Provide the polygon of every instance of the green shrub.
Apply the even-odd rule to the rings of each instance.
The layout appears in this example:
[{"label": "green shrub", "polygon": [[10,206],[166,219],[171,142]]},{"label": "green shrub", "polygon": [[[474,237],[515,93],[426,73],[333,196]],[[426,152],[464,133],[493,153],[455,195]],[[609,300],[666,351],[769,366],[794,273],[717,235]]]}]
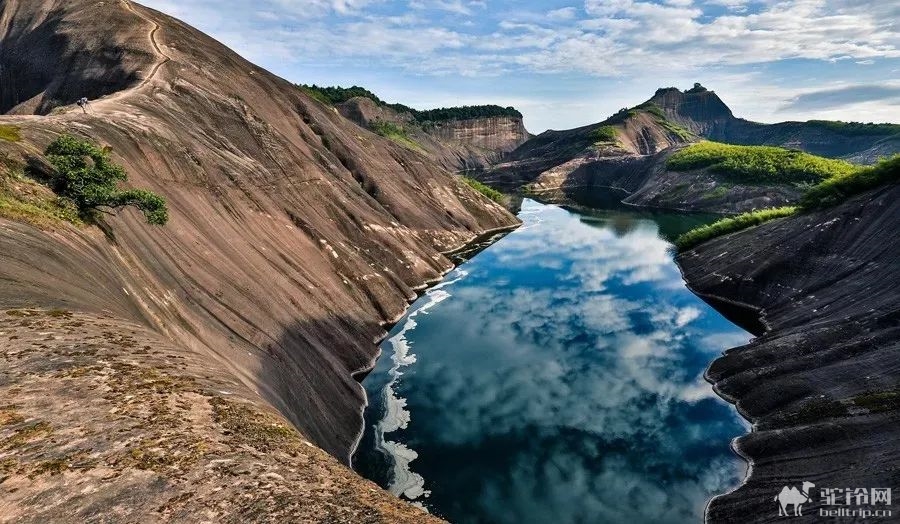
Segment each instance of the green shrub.
[{"label": "green shrub", "polygon": [[406,128],[398,124],[391,122],[377,120],[369,124],[369,128],[374,132],[399,144],[414,150],[424,153],[424,151],[420,145],[408,135]]},{"label": "green shrub", "polygon": [[18,126],[10,125],[0,125],[0,140],[3,140],[13,142],[17,142],[21,140],[20,130]]},{"label": "green shrub", "polygon": [[324,86],[299,84],[296,86],[312,97],[327,104],[339,104],[347,101],[353,98],[360,97],[368,98],[380,106],[392,108],[400,112],[414,112],[413,108],[400,104],[389,104],[382,100],[376,95],[370,91],[360,86],[354,86],[347,88],[336,86]]},{"label": "green shrub", "polygon": [[163,225],[169,220],[165,199],[149,191],[140,189],[119,190],[116,185],[127,180],[125,169],[110,160],[110,151],[91,142],[68,135],[62,135],[49,145],[45,153],[55,170],[51,177],[51,183],[54,190],[60,195],[71,200],[85,218],[92,218],[97,211],[106,208],[115,209],[131,205],[142,211],[148,223],[156,225]]},{"label": "green shrub", "polygon": [[474,106],[464,106],[434,109],[422,111],[412,110],[413,114],[417,121],[421,123],[487,118],[501,117],[522,118],[523,116],[519,111],[512,107],[504,107],[496,105],[478,105]]},{"label": "green shrub", "polygon": [[408,134],[405,128],[401,125],[392,122],[377,120],[372,122],[371,122],[369,126],[372,131],[384,137],[399,136],[408,138]]},{"label": "green shrub", "polygon": [[801,200],[801,205],[804,210],[809,210],[832,206],[841,202],[854,195],[885,184],[900,183],[900,154],[881,161],[875,166],[860,168],[853,172],[825,180],[809,189]]},{"label": "green shrub", "polygon": [[752,183],[791,183],[813,181],[817,182],[832,177],[848,175],[857,170],[857,166],[844,161],[824,158],[812,155],[799,151],[767,146],[740,146],[704,141],[685,148],[672,155],[667,163],[670,170],[687,170],[708,168],[737,182]]},{"label": "green shrub", "polygon": [[848,136],[876,136],[900,134],[900,124],[881,123],[883,124],[870,123],[817,120],[810,120],[806,124],[811,126],[833,131]]},{"label": "green shrub", "polygon": [[463,176],[462,178],[465,183],[488,198],[503,205],[506,199],[504,194],[472,178]]},{"label": "green shrub", "polygon": [[680,236],[675,243],[678,250],[683,251],[690,249],[710,239],[754,226],[778,218],[794,215],[797,211],[797,207],[788,207],[774,208],[755,211],[732,217],[725,218],[713,223],[696,228]]},{"label": "green shrub", "polygon": [[328,104],[340,104],[353,98],[360,97],[368,98],[381,107],[387,107],[399,112],[412,114],[416,121],[423,124],[428,123],[455,120],[498,117],[509,117],[522,118],[523,116],[519,111],[512,107],[504,107],[496,105],[483,105],[442,108],[420,111],[402,104],[390,104],[384,101],[372,92],[360,86],[354,86],[347,88],[336,86],[323,86],[299,84],[296,86],[315,99]]},{"label": "green shrub", "polygon": [[590,135],[591,139],[596,143],[613,143],[617,142],[618,136],[617,128],[613,126],[608,125],[606,126],[599,127],[592,131]]},{"label": "green shrub", "polygon": [[879,413],[895,411],[900,411],[900,390],[888,390],[890,391],[868,393],[857,396],[852,399],[855,405],[866,409],[873,413]]}]

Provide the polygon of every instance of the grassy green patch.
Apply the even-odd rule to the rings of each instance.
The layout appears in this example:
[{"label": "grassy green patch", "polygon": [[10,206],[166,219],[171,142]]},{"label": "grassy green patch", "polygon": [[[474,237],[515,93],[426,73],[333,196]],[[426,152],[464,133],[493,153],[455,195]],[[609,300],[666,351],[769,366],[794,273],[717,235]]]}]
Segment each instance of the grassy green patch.
[{"label": "grassy green patch", "polygon": [[41,462],[35,468],[29,475],[29,478],[34,478],[41,475],[48,474],[52,476],[61,474],[71,468],[70,467],[69,458],[64,456],[63,458],[53,459]]},{"label": "grassy green patch", "polygon": [[696,139],[697,137],[693,133],[677,124],[663,117],[657,121],[668,131],[678,137],[682,140],[688,142]]},{"label": "grassy green patch", "polygon": [[507,198],[500,192],[472,178],[463,176],[462,178],[465,183],[488,198],[500,204],[504,204]]},{"label": "grassy green patch", "polygon": [[287,451],[297,448],[301,440],[299,434],[294,430],[268,414],[258,411],[251,406],[231,401],[218,397],[213,397],[209,401],[213,410],[213,419],[223,427],[227,435],[241,444],[249,445],[262,452]]},{"label": "grassy green patch", "polygon": [[672,155],[668,161],[668,168],[672,170],[688,170],[708,168],[737,182],[752,183],[791,183],[813,181],[819,181],[833,177],[850,175],[859,168],[845,161],[824,158],[798,151],[766,146],[740,146],[704,141],[685,148]]},{"label": "grassy green patch", "polygon": [[0,442],[0,450],[5,450],[18,448],[33,440],[52,434],[52,428],[47,422],[40,421],[18,429],[15,434]]},{"label": "grassy green patch", "polygon": [[675,243],[678,250],[683,251],[690,249],[712,238],[738,231],[778,218],[794,215],[797,211],[797,207],[789,206],[785,207],[759,210],[732,217],[722,219],[713,223],[694,229],[680,236]]},{"label": "grassy green patch", "polygon": [[370,123],[370,129],[374,132],[397,143],[406,147],[420,152],[424,152],[423,148],[409,136],[405,127],[392,122],[382,121],[378,120]]},{"label": "grassy green patch", "polygon": [[11,220],[30,224],[43,229],[49,229],[67,222],[77,225],[82,224],[78,210],[74,204],[67,199],[58,197],[47,188],[23,175],[22,167],[7,159],[0,159],[0,217]]},{"label": "grassy green patch", "polygon": [[312,97],[327,104],[340,104],[358,96],[370,99],[379,106],[390,108],[399,112],[412,114],[416,121],[423,124],[436,122],[482,118],[505,117],[522,118],[522,113],[512,107],[504,107],[496,105],[482,105],[441,108],[421,111],[402,104],[391,104],[384,101],[372,92],[360,86],[352,86],[348,88],[337,86],[322,86],[301,84],[296,86]]},{"label": "grassy green patch", "polygon": [[654,116],[659,120],[667,120],[666,115],[660,107],[654,103],[650,102],[646,102],[631,108],[622,108],[615,114],[606,120],[604,123],[612,124],[624,122],[626,119],[637,116],[642,113],[648,113]]},{"label": "grassy green patch", "polygon": [[854,398],[853,401],[856,406],[864,408],[873,413],[877,413],[893,411],[900,411],[900,390],[893,390],[884,392],[863,394]]},{"label": "grassy green patch", "polygon": [[77,210],[71,203],[61,199],[57,199],[46,201],[38,201],[34,203],[24,202],[11,197],[0,192],[0,217],[15,221],[27,223],[42,229],[51,229],[63,222],[67,222],[78,225],[82,223]]},{"label": "grassy green patch", "polygon": [[846,136],[875,136],[900,134],[900,124],[893,124],[885,123],[881,124],[871,123],[851,122],[816,120],[811,120],[806,124],[840,133]]},{"label": "grassy green patch", "polygon": [[10,141],[13,142],[17,142],[21,140],[20,129],[18,126],[10,125],[0,125],[0,140]]},{"label": "grassy green patch", "polygon": [[860,168],[852,172],[827,179],[809,189],[800,203],[804,210],[818,209],[835,205],[854,195],[882,185],[900,183],[900,154],[893,157],[879,162],[875,166]]},{"label": "grassy green patch", "polygon": [[703,194],[701,198],[708,199],[718,199],[727,196],[730,186],[726,184],[719,184],[713,189]]},{"label": "grassy green patch", "polygon": [[596,129],[591,132],[591,138],[596,143],[613,143],[617,142],[618,136],[618,131],[615,126],[607,125],[596,128]]},{"label": "grassy green patch", "polygon": [[[669,120],[664,111],[657,104],[650,102],[646,102],[631,108],[623,108],[605,121],[606,127],[611,127],[615,124],[620,124],[631,118],[644,114],[648,114],[654,117],[658,124],[670,133],[678,137],[684,141],[691,141],[697,139],[696,135],[679,125]],[[601,137],[595,137],[597,142],[610,141],[613,139],[605,140]]]}]

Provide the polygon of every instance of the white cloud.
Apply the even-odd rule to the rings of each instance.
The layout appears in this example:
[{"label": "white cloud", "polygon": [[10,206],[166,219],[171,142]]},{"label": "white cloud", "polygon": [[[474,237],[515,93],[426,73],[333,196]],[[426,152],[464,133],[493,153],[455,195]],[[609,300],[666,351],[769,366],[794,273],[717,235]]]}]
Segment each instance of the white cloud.
[{"label": "white cloud", "polygon": [[561,9],[552,10],[547,13],[547,18],[551,20],[558,21],[564,21],[571,20],[575,18],[577,14],[576,8],[572,7],[559,8]]},{"label": "white cloud", "polygon": [[[225,13],[216,0],[145,0],[147,5],[168,12],[200,27],[250,59],[296,81],[309,81],[300,74],[312,69],[340,72],[372,66],[412,84],[427,76],[467,79],[509,79],[509,105],[515,97],[534,125],[532,130],[572,127],[598,121],[623,106],[641,103],[659,85],[688,85],[697,80],[719,91],[739,116],[762,120],[820,117],[881,121],[900,117],[900,111],[871,101],[829,110],[824,115],[775,110],[808,88],[822,89],[831,79],[792,80],[789,85],[755,69],[787,60],[803,60],[876,70],[900,56],[900,33],[894,20],[900,18],[900,3],[859,0],[656,0],[590,0],[552,10],[526,3],[509,12],[482,1],[452,0],[413,0],[406,4],[369,0],[236,0]],[[584,89],[571,97],[550,91],[572,78],[594,78],[603,97]],[[547,75],[547,88],[530,97],[512,81],[520,75]],[[429,91],[437,106],[452,104],[458,96],[448,82],[447,88]]]}]

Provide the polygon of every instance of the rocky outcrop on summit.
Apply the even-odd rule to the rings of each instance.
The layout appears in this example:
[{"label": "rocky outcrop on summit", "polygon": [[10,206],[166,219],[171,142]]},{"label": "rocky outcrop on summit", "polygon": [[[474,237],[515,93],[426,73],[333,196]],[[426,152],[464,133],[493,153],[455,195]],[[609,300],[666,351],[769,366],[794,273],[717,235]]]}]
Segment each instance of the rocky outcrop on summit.
[{"label": "rocky outcrop on summit", "polygon": [[[0,84],[3,108],[17,115],[0,117],[0,125],[16,129],[21,141],[0,140],[0,197],[7,198],[5,183],[39,186],[22,174],[25,164],[39,165],[42,151],[61,132],[75,133],[111,147],[114,160],[127,168],[130,184],[157,192],[167,199],[172,220],[164,228],[147,226],[139,213],[129,210],[105,218],[102,228],[49,221],[34,226],[0,212],[0,360],[0,387],[14,414],[0,416],[0,502],[4,519],[83,522],[101,515],[146,522],[200,514],[212,521],[426,521],[427,515],[379,491],[344,467],[362,426],[363,391],[353,376],[371,368],[387,323],[398,319],[420,288],[453,267],[445,253],[490,230],[515,226],[515,218],[424,156],[360,128],[288,82],[258,68],[195,29],[162,14],[127,1],[49,0],[41,2],[8,0],[0,4],[0,71],[16,71],[18,82]],[[70,104],[82,96],[103,96],[85,114]],[[52,76],[64,68],[73,69],[61,79]],[[79,55],[96,57],[82,67]]]},{"label": "rocky outcrop on summit", "polygon": [[657,90],[649,102],[662,109],[667,118],[675,122],[699,136],[710,138],[723,135],[726,129],[736,120],[731,110],[715,93],[704,88],[697,83],[694,88],[687,90],[683,92],[677,88],[664,88]]},{"label": "rocky outcrop on summit", "polygon": [[694,291],[759,336],[747,345],[730,350],[712,364],[706,375],[721,396],[736,405],[740,413],[753,423],[753,432],[734,441],[733,447],[753,464],[747,479],[735,492],[714,498],[707,509],[707,521],[713,523],[778,521],[778,511],[773,499],[785,485],[794,486],[806,481],[815,483],[814,495],[797,521],[817,523],[824,500],[819,495],[821,488],[857,488],[896,487],[900,482],[900,450],[896,438],[900,431],[900,300],[900,236],[900,187],[893,185],[864,193],[832,209],[776,220],[750,229],[711,240],[677,258],[687,282]]},{"label": "rocky outcrop on summit", "polygon": [[859,163],[870,164],[878,159],[900,153],[900,125],[878,124],[859,124],[824,121],[786,122],[771,124],[758,123],[735,117],[730,109],[714,92],[696,84],[694,88],[683,91],[676,88],[659,89],[649,101],[659,107],[670,120],[707,139],[727,143],[742,145],[767,145],[798,149],[820,156],[843,158]]},{"label": "rocky outcrop on summit", "polygon": [[443,168],[453,171],[465,171],[485,168],[501,161],[510,152],[527,141],[531,136],[525,128],[522,117],[504,116],[438,121],[419,124],[411,113],[399,111],[365,97],[356,97],[337,105],[339,113],[363,127],[369,129],[381,122],[388,122],[402,127],[408,138],[405,145],[423,153]]}]

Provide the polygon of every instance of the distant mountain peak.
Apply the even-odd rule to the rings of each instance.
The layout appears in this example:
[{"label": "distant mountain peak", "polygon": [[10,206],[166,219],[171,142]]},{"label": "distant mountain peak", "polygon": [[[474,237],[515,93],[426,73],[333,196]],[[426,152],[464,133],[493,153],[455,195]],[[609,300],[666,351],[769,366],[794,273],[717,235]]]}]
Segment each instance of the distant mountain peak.
[{"label": "distant mountain peak", "polygon": [[648,102],[653,103],[661,109],[669,119],[695,133],[702,135],[714,134],[717,129],[727,124],[735,118],[731,110],[716,94],[699,83],[695,83],[693,87],[683,91],[675,87],[659,88]]}]

